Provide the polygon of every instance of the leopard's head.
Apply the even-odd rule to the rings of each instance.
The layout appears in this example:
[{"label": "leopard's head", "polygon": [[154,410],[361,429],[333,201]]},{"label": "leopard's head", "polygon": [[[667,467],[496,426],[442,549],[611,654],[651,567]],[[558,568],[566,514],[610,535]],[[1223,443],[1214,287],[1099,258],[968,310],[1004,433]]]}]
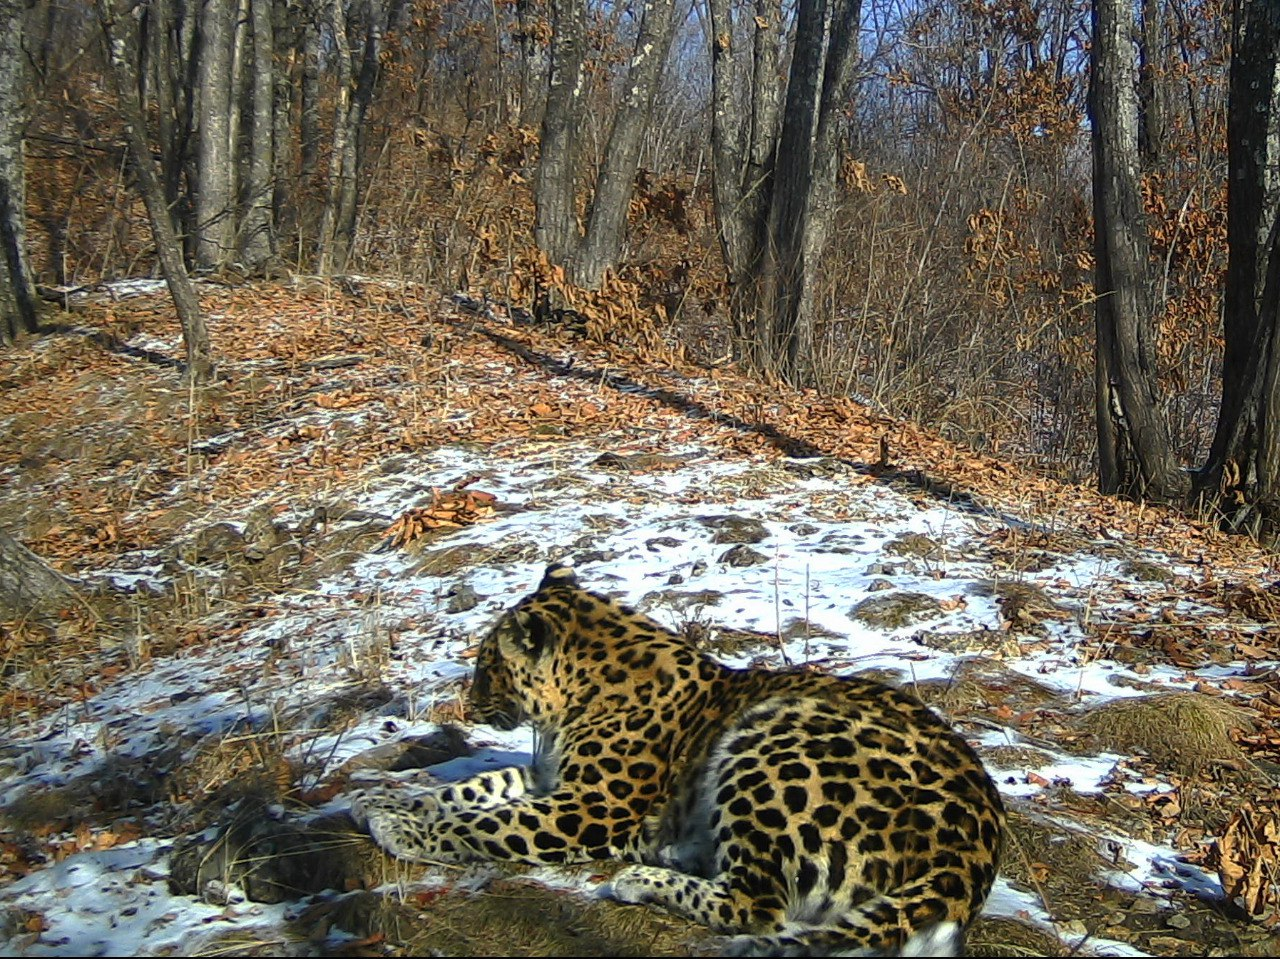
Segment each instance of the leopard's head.
[{"label": "leopard's head", "polygon": [[474,720],[510,731],[529,719],[535,721],[563,706],[555,675],[555,652],[573,623],[572,601],[565,601],[578,586],[573,569],[553,564],[548,568],[538,589],[503,614],[481,642],[476,659],[476,669],[468,700],[469,713]]}]

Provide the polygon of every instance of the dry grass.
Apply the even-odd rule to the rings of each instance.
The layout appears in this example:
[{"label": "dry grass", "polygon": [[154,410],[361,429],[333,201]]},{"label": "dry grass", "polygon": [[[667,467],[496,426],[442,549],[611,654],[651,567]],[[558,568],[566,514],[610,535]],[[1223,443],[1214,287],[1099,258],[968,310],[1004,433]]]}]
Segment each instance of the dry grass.
[{"label": "dry grass", "polygon": [[1175,692],[1113,700],[1088,710],[1076,717],[1073,726],[1082,736],[1073,746],[1078,751],[1108,751],[1126,754],[1142,754],[1183,774],[1193,775],[1213,766],[1225,766],[1235,770],[1252,772],[1255,768],[1231,738],[1232,730],[1254,730],[1253,714],[1230,702],[1191,692]]},{"label": "dry grass", "polygon": [[588,899],[520,880],[499,878],[488,882],[481,891],[473,892],[450,887],[420,890],[401,897],[362,893],[321,905],[303,914],[296,923],[304,934],[328,923],[364,938],[381,936],[405,955],[506,956],[671,956],[716,954],[716,940],[706,929],[645,907],[625,906],[601,899]]},{"label": "dry grass", "polygon": [[983,957],[1059,957],[1071,954],[1057,936],[1047,931],[1013,919],[991,917],[979,919],[969,931],[966,942],[970,956]]}]

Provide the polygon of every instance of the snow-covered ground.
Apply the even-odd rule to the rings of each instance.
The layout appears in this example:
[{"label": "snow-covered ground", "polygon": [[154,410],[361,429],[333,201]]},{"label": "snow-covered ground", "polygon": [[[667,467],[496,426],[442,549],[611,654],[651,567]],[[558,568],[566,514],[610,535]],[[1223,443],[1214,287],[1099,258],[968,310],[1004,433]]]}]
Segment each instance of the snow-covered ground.
[{"label": "snow-covered ground", "polygon": [[[535,586],[550,560],[574,560],[584,585],[629,601],[670,628],[701,624],[763,634],[759,642],[732,646],[731,663],[816,663],[836,671],[887,670],[905,684],[952,677],[961,658],[983,655],[1085,705],[1159,688],[1190,689],[1199,677],[1171,667],[1144,667],[1141,675],[1102,654],[1081,626],[1124,587],[1131,596],[1164,587],[1128,579],[1121,560],[1075,551],[1027,573],[1005,568],[990,547],[993,535],[1018,522],[900,490],[853,471],[817,479],[795,465],[690,448],[679,465],[651,472],[621,472],[594,465],[600,447],[525,441],[483,450],[449,448],[404,459],[394,474],[372,470],[339,494],[359,512],[393,519],[458,482],[497,496],[497,515],[412,548],[369,552],[312,590],[274,598],[266,615],[246,627],[208,642],[123,675],[95,695],[5,732],[0,803],[91,774],[106,763],[159,750],[180,735],[261,729],[355,683],[377,677],[399,695],[343,732],[293,727],[286,735],[293,754],[332,770],[363,751],[398,737],[430,733],[433,706],[453,700],[471,667],[465,653],[498,613]],[[0,889],[0,915],[43,915],[43,932],[0,924],[4,955],[188,954],[221,927],[277,929],[294,905],[208,904],[167,890],[167,841],[149,837],[102,851],[81,851]],[[1068,783],[1078,792],[1098,791],[1114,770],[1117,756],[1072,756],[1036,742],[1042,764],[999,771],[998,779],[1009,798],[1025,802],[1047,783]],[[1217,879],[1181,862],[1169,845],[1121,838],[1112,882],[1157,891],[1190,884],[1214,896]],[[430,771],[448,777],[528,757],[529,732],[468,728],[476,753]],[[1011,580],[1039,586],[1061,609],[1033,631],[1009,630],[995,584]],[[914,620],[894,628],[866,623],[854,610],[864,599],[920,593]],[[1000,882],[987,911],[1053,927],[1037,896]],[[98,571],[138,587],[167,588],[151,556],[122,556],[119,569]],[[1016,730],[993,721],[965,730],[982,747],[1020,744]],[[975,635],[980,648],[950,653],[945,642],[920,642],[922,632]],[[481,598],[473,608],[447,613],[450,591],[465,584]],[[1126,945],[1090,939],[1083,949],[1100,955],[1143,955]],[[730,565],[725,553],[741,545],[757,552],[753,565]],[[903,548],[927,536],[936,549]],[[1156,782],[1133,782],[1132,790],[1158,789]]]}]

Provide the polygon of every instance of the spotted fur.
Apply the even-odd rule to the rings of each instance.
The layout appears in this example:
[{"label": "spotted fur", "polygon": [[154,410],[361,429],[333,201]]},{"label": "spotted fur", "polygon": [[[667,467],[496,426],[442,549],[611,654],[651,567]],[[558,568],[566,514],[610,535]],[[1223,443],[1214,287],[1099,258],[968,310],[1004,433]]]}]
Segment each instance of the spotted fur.
[{"label": "spotted fur", "polygon": [[538,589],[502,616],[481,644],[469,704],[472,718],[507,730],[529,721],[539,733],[532,766],[499,770],[432,790],[412,801],[370,794],[357,800],[354,810],[380,844],[396,856],[419,861],[511,860],[536,864],[618,859],[633,862],[612,880],[613,896],[628,903],[652,903],[723,932],[743,934],[733,950],[750,954],[889,953],[963,929],[982,907],[997,873],[1005,819],[999,794],[971,748],[935,714],[910,694],[870,680],[797,670],[730,669],[641,614],[579,586],[571,570],[552,566]]}]

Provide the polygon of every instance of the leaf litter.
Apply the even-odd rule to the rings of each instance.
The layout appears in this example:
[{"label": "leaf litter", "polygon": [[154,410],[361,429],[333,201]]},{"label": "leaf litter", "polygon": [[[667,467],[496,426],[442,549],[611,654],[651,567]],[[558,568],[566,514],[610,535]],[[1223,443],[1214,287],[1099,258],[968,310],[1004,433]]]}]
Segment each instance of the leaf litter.
[{"label": "leaf litter", "polygon": [[[1007,869],[971,942],[989,955],[1016,948],[1014,927],[1090,955],[1263,954],[1277,903],[1274,791],[1260,790],[1280,759],[1274,565],[1265,553],[1175,513],[1111,501],[976,454],[843,399],[760,385],[684,362],[677,349],[594,342],[522,324],[491,307],[481,318],[413,288],[364,282],[355,296],[317,285],[202,290],[226,380],[196,396],[150,354],[179,355],[176,321],[154,290],[80,305],[79,333],[51,337],[1,357],[0,463],[10,495],[0,523],[93,591],[88,606],[53,623],[5,623],[0,770],[0,929],[6,955],[170,954],[214,949],[229,930],[284,950],[300,915],[358,894],[343,890],[267,905],[231,888],[184,896],[169,887],[175,837],[199,833],[237,807],[288,821],[340,813],[352,778],[421,775],[372,762],[460,724],[467,748],[424,773],[448,779],[528,757],[529,735],[467,725],[462,703],[476,640],[496,614],[536,583],[547,561],[573,560],[584,583],[629,601],[738,665],[786,663],[842,672],[869,670],[929,695],[985,754],[1018,820]],[[1165,696],[1207,699],[1218,724],[1209,762],[1185,764],[1175,736],[1145,742],[1121,709]],[[345,948],[395,953],[385,935],[323,922],[298,949],[326,955]],[[537,869],[532,876],[569,897],[594,894],[600,875]],[[477,870],[419,874],[412,889],[461,889]],[[863,617],[871,601],[916,612],[888,620]],[[1119,723],[1104,744],[1086,738]]]}]

